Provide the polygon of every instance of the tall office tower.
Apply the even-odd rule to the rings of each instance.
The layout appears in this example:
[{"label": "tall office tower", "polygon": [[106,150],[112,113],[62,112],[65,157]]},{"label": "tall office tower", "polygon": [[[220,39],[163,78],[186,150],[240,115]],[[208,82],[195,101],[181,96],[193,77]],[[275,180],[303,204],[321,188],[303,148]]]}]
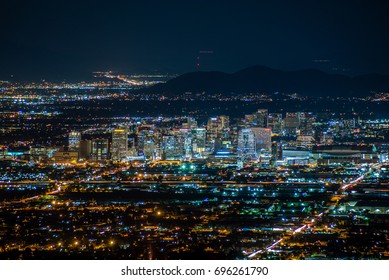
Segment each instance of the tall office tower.
[{"label": "tall office tower", "polygon": [[144,142],[143,151],[143,152],[145,159],[150,160],[154,160],[156,155],[155,150],[155,145],[153,140],[147,140]]},{"label": "tall office tower", "polygon": [[174,130],[170,133],[176,137],[177,147],[180,151],[180,157],[183,158],[191,158],[192,154],[192,141],[191,137],[192,137],[189,129],[172,129]]},{"label": "tall office tower", "polygon": [[282,160],[283,156],[282,145],[281,143],[273,142],[272,143],[271,149],[272,159],[273,161]]},{"label": "tall office tower", "polygon": [[84,159],[88,160],[90,159],[91,151],[91,140],[81,140],[80,142],[79,155],[80,159]]},{"label": "tall office tower", "polygon": [[300,135],[306,136],[310,136],[314,135],[313,126],[314,121],[315,123],[315,116],[310,112],[303,112],[305,113],[300,113]]},{"label": "tall office tower", "polygon": [[268,109],[258,109],[258,111],[257,112],[253,114],[253,124],[257,127],[267,128],[268,126]]},{"label": "tall office tower", "polygon": [[192,140],[192,148],[193,154],[197,157],[202,157],[206,148],[206,133],[207,133],[206,129],[202,128],[198,128],[191,130]]},{"label": "tall office tower", "polygon": [[81,133],[76,131],[71,131],[69,134],[68,142],[69,150],[72,151],[79,151],[81,139]]},{"label": "tall office tower", "polygon": [[113,161],[121,161],[126,159],[128,155],[128,130],[126,129],[114,129],[112,133],[111,157]]},{"label": "tall office tower", "polygon": [[229,126],[229,118],[228,116],[220,115],[222,116],[213,117],[209,118],[207,124],[207,141],[211,142],[212,141],[217,138],[218,133],[222,132],[223,130],[228,128]]},{"label": "tall office tower", "polygon": [[250,129],[243,129],[239,131],[238,138],[238,146],[237,150],[239,159],[243,161],[248,160],[253,160],[257,159],[256,147],[255,142],[255,137],[254,132]]},{"label": "tall office tower", "polygon": [[151,133],[150,136],[153,142],[154,142],[155,148],[154,153],[156,158],[161,158],[162,156],[162,134],[158,129],[152,131],[152,135]]},{"label": "tall office tower", "polygon": [[91,152],[90,157],[92,161],[96,161],[107,160],[109,157],[109,148],[108,139],[98,138],[100,139],[92,139],[91,142]]},{"label": "tall office tower", "polygon": [[187,129],[173,129],[172,134],[173,135],[175,136],[177,144],[177,149],[180,154],[180,158],[182,159],[186,157],[187,156],[191,156],[191,154],[188,155],[187,152],[189,148],[190,151],[191,147],[187,145],[191,143],[188,138],[190,137],[190,131]]},{"label": "tall office tower", "polygon": [[169,160],[177,159],[181,159],[183,155],[183,146],[179,141],[178,137],[174,135],[164,135],[162,141],[163,158]]},{"label": "tall office tower", "polygon": [[284,131],[286,136],[295,136],[297,135],[297,131],[300,125],[300,115],[297,111],[297,113],[286,113],[285,124]]},{"label": "tall office tower", "polygon": [[193,152],[192,135],[191,133],[188,133],[187,137],[184,140],[184,156],[187,160],[192,158]]},{"label": "tall office tower", "polygon": [[136,140],[138,152],[139,155],[144,155],[144,144],[148,141],[153,141],[155,146],[155,148],[159,148],[160,144],[160,139],[156,136],[160,136],[160,135],[156,129],[151,125],[143,125],[138,127],[136,136],[137,142]]},{"label": "tall office tower", "polygon": [[254,134],[255,141],[256,153],[259,155],[261,151],[262,150],[271,151],[271,130],[270,128],[252,127],[251,130]]},{"label": "tall office tower", "polygon": [[[223,130],[217,134],[217,136],[214,141],[213,152],[217,153],[218,152],[221,150],[225,150],[230,148],[231,144],[232,133],[230,130]],[[229,142],[230,144],[228,144]]]},{"label": "tall office tower", "polygon": [[220,118],[220,126],[221,130],[229,128],[229,116],[223,115],[222,115],[218,118]]},{"label": "tall office tower", "polygon": [[268,117],[268,128],[270,128],[274,134],[281,134],[282,132],[282,113],[270,113]]}]

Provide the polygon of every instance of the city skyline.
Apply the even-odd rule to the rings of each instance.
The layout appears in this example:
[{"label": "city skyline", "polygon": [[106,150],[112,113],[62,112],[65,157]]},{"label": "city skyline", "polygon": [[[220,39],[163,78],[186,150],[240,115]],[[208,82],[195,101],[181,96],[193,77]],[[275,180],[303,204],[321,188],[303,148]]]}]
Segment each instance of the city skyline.
[{"label": "city skyline", "polygon": [[[245,260],[389,260],[389,37],[387,33],[389,4],[384,1],[308,1],[304,0],[244,1],[101,1],[33,1],[18,0],[2,3],[0,50],[0,260],[236,260],[236,266],[191,270],[193,274],[250,276],[277,275],[270,262],[267,268],[241,264]],[[126,263],[121,275],[130,275],[132,262]],[[298,279],[314,276],[301,269]],[[41,277],[49,272],[47,266],[39,272]]]},{"label": "city skyline", "polygon": [[[233,119],[226,115],[214,115],[201,122],[199,116],[151,117],[83,117],[83,122],[77,122],[78,116],[71,113],[59,117],[63,128],[50,131],[41,143],[37,134],[47,133],[40,119],[44,118],[50,126],[57,127],[55,115],[30,112],[16,114],[8,112],[0,113],[4,120],[0,136],[0,165],[4,167],[0,175],[0,194],[3,199],[0,203],[0,256],[7,259],[193,259],[387,259],[386,242],[386,218],[389,212],[386,190],[389,176],[388,153],[388,119],[381,119],[353,111],[348,114],[316,111],[275,113],[258,105],[258,110]],[[18,135],[17,130],[30,133],[19,140],[8,135]],[[41,104],[28,103],[28,106],[38,109]],[[49,138],[60,140],[53,143]],[[63,103],[61,98],[54,102]]]}]

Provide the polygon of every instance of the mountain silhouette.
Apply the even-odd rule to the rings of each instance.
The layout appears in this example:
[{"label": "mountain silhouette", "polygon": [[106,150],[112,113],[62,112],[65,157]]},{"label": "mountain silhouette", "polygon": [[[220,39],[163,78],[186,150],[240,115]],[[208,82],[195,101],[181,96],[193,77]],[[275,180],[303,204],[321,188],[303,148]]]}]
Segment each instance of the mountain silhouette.
[{"label": "mountain silhouette", "polygon": [[221,93],[226,95],[236,93],[296,93],[308,96],[344,96],[348,97],[357,96],[366,96],[374,92],[389,92],[389,75],[371,74],[351,77],[346,75],[330,74],[314,69],[309,69],[294,71],[284,71],[256,65],[231,74],[227,73],[214,71],[208,72],[195,72],[187,73],[172,79],[164,84],[159,84],[149,89],[150,91],[165,94],[178,94],[188,92],[192,92]]}]

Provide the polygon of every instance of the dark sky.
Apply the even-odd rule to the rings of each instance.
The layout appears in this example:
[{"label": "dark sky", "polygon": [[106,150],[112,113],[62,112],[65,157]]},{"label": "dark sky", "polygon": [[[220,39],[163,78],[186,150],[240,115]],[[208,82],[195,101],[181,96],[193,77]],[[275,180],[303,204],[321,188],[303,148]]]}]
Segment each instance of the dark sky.
[{"label": "dark sky", "polygon": [[5,79],[14,74],[14,79],[78,77],[97,70],[112,70],[126,72],[170,71],[179,73],[196,70],[196,63],[200,63],[200,70],[217,70],[231,72],[257,64],[285,70],[308,68],[316,68],[336,73],[357,74],[374,72],[389,73],[389,1],[363,0],[283,1],[279,0],[255,1],[240,0],[232,1],[226,0],[136,1],[97,0],[93,1],[41,1],[3,0],[0,9],[0,78]]}]

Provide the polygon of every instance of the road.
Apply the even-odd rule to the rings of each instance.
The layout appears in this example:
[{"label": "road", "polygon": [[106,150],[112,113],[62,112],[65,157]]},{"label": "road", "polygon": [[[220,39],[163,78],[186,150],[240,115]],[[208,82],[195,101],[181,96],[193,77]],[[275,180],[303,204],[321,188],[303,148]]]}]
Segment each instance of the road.
[{"label": "road", "polygon": [[[309,227],[314,227],[318,222],[323,215],[324,214],[328,214],[330,210],[329,209],[333,204],[337,205],[344,195],[339,195],[335,194],[328,203],[327,209],[320,213],[305,220],[306,221],[308,220],[309,222],[305,222],[297,228],[293,230],[291,236],[283,236],[271,244],[263,248],[252,253],[244,254],[250,259],[251,259],[263,253],[265,253],[273,249],[277,245],[283,241],[286,242],[290,239],[290,237],[294,235],[302,232]],[[338,193],[342,193],[352,188],[357,185],[368,175],[377,169],[378,169],[383,165],[378,163],[370,166],[366,171],[366,172],[357,178],[351,180],[347,183],[339,187]]]}]

